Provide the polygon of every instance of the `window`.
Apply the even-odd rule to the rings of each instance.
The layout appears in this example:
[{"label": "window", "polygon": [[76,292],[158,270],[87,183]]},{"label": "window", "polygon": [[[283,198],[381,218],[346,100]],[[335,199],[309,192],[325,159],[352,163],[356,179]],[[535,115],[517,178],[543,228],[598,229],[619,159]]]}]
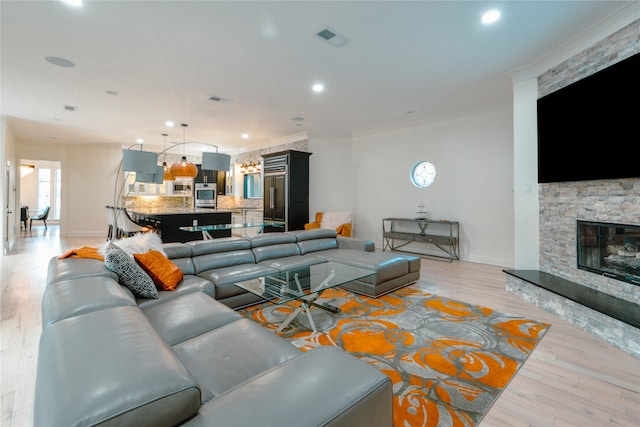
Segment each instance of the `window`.
[{"label": "window", "polygon": [[38,171],[37,196],[37,211],[42,212],[48,205],[50,208],[50,219],[55,220],[60,220],[61,194],[61,169],[39,168]]},{"label": "window", "polygon": [[51,170],[47,168],[40,168],[38,171],[38,202],[37,207],[38,211],[44,210],[47,206],[51,206]]},{"label": "window", "polygon": [[55,172],[55,191],[54,189],[55,199],[53,217],[54,220],[60,220],[61,192],[61,169],[56,169]]},{"label": "window", "polygon": [[414,165],[411,171],[410,176],[412,182],[415,186],[420,188],[424,188],[428,187],[433,184],[436,176],[436,169],[434,165],[429,162],[425,161],[420,161]]}]

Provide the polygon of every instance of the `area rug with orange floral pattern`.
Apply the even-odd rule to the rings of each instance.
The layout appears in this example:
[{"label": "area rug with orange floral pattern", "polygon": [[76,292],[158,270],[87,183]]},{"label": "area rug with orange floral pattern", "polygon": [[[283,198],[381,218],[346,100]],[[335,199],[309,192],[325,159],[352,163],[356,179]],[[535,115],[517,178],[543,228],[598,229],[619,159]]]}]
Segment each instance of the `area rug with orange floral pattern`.
[{"label": "area rug with orange floral pattern", "polygon": [[[340,308],[340,312],[336,314],[316,308],[311,309],[318,332],[311,332],[306,316],[302,313],[283,331],[279,334],[304,351],[323,345],[335,346],[346,351],[377,368],[390,377],[393,383],[394,425],[398,427],[439,426],[477,426],[495,401],[543,337],[550,325],[483,307],[445,298],[411,287],[407,287],[375,299],[335,288],[325,291],[318,302],[328,303]],[[273,331],[296,307],[296,303],[281,305],[266,303],[239,312]]]}]

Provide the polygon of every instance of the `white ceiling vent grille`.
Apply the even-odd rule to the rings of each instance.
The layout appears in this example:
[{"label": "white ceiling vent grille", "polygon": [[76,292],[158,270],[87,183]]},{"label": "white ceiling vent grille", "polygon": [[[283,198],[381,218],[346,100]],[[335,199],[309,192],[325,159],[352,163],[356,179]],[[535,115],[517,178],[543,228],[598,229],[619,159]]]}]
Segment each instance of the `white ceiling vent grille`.
[{"label": "white ceiling vent grille", "polygon": [[78,109],[76,108],[78,107],[69,105],[64,105],[64,110],[70,112],[74,112]]},{"label": "white ceiling vent grille", "polygon": [[220,97],[220,96],[213,95],[208,98],[208,99],[213,102],[218,103],[227,103],[231,102],[231,100],[227,98]]},{"label": "white ceiling vent grille", "polygon": [[350,41],[347,37],[332,29],[327,27],[315,34],[319,37],[324,40],[328,43],[335,47],[340,47],[346,45]]}]

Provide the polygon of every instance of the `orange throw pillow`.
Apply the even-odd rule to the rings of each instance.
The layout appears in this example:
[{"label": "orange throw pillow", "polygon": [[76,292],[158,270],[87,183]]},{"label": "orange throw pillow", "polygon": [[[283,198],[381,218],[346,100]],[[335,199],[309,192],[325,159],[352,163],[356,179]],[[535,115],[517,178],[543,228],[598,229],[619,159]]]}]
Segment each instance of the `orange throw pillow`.
[{"label": "orange throw pillow", "polygon": [[176,288],[178,283],[183,279],[183,273],[176,265],[159,251],[149,250],[148,252],[140,254],[134,254],[134,259],[140,266],[152,279],[154,283],[159,290],[172,291]]}]

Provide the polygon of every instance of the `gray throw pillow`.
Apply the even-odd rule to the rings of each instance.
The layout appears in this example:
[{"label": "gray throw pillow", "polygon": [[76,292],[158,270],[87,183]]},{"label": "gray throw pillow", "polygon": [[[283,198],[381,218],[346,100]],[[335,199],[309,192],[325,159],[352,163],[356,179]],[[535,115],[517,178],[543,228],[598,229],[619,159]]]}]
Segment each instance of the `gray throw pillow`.
[{"label": "gray throw pillow", "polygon": [[105,251],[105,267],[117,274],[120,282],[131,290],[135,295],[146,298],[158,299],[158,291],[150,276],[136,263],[134,259],[130,256],[122,249],[110,242]]}]

